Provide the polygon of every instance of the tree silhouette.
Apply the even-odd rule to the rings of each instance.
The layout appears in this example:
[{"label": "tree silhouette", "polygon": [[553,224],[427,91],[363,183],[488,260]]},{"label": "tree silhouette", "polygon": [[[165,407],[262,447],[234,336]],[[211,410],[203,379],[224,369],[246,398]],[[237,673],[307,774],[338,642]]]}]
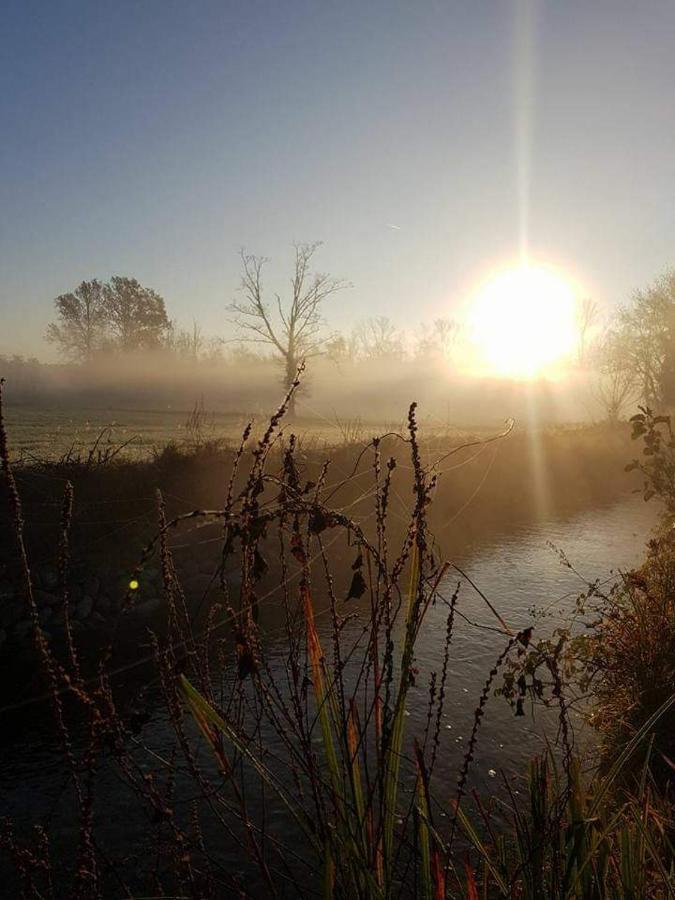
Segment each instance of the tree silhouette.
[{"label": "tree silhouette", "polygon": [[105,313],[109,334],[114,346],[125,352],[146,349],[153,349],[162,346],[170,327],[163,298],[154,290],[144,287],[134,278],[114,276],[105,287]]},{"label": "tree silhouette", "polygon": [[385,316],[378,316],[367,319],[358,325],[356,331],[360,352],[364,358],[377,359],[394,359],[403,358],[404,352],[403,337],[389,318]]},{"label": "tree silhouette", "polygon": [[183,358],[196,362],[207,348],[207,343],[200,325],[193,318],[192,329],[178,328],[174,322],[170,323],[166,336],[165,345],[168,350]]},{"label": "tree silhouette", "polygon": [[621,335],[621,351],[640,386],[642,398],[646,404],[657,408],[675,400],[675,269],[664,274],[646,289],[635,293],[631,305],[620,310],[618,320],[618,329]]},{"label": "tree silhouette", "polygon": [[[240,340],[268,345],[283,365],[283,383],[287,390],[293,382],[300,362],[321,352],[330,336],[322,334],[323,322],[321,311],[322,305],[328,297],[347,286],[346,282],[325,274],[310,271],[312,259],[321,242],[295,244],[294,272],[290,282],[290,293],[286,299],[275,293],[275,312],[271,309],[265,299],[261,273],[269,259],[241,252],[242,270],[241,290],[244,300],[232,302],[229,307],[240,333]],[[295,402],[293,397],[289,411],[290,416],[295,414]]]},{"label": "tree silhouette", "polygon": [[436,357],[447,360],[458,337],[460,328],[459,324],[455,321],[444,317],[433,319],[431,327],[423,323],[420,327],[420,331],[415,350],[416,355],[421,358]]},{"label": "tree silhouette", "polygon": [[89,281],[82,281],[74,291],[58,296],[54,301],[58,320],[49,324],[45,336],[48,341],[58,346],[62,354],[70,358],[84,362],[90,361],[94,354],[104,344],[107,325],[105,302],[105,289],[103,284],[95,279]]},{"label": "tree silhouette", "polygon": [[626,334],[609,329],[597,344],[593,355],[597,374],[596,381],[591,383],[591,392],[605,412],[607,420],[613,424],[617,423],[625,411],[639,399],[640,390],[636,375],[631,366],[630,357],[626,347]]}]

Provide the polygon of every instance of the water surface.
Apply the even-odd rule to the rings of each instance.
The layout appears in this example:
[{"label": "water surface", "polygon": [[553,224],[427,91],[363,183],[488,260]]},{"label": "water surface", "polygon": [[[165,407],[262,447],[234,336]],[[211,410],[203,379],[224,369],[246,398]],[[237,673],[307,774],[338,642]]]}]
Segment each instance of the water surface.
[{"label": "water surface", "polygon": [[[537,634],[544,636],[569,617],[577,595],[598,578],[608,587],[621,571],[640,563],[659,508],[632,494],[613,504],[564,519],[552,519],[518,527],[487,542],[469,545],[456,561],[514,630],[535,624]],[[442,803],[451,798],[473,721],[473,711],[490,668],[505,645],[505,637],[491,630],[498,624],[482,598],[465,582],[460,589],[458,610],[468,621],[458,616],[452,642],[447,697],[435,787]],[[0,815],[8,815],[24,822],[56,823],[64,849],[77,837],[59,750],[54,747],[48,726],[49,712],[43,709],[39,716],[21,716],[21,728],[4,727],[0,763]],[[536,715],[517,718],[503,698],[490,697],[480,736],[470,782],[484,792],[496,790],[501,770],[508,775],[523,772],[526,761],[543,746],[544,738],[556,735],[557,712],[537,710]],[[135,799],[121,784],[111,764],[102,767],[96,816],[109,844],[123,852],[141,844],[148,826]],[[407,724],[411,734],[419,734],[424,727],[429,673],[441,668],[447,611],[440,602],[430,610],[417,653],[418,683],[409,696]],[[140,736],[145,747],[161,755],[169,754],[174,736],[158,698],[150,696],[151,717]],[[268,634],[268,656],[280,669],[285,650],[283,639]],[[449,573],[440,591],[449,599],[461,576]],[[326,647],[330,646],[328,615],[316,618]],[[140,746],[137,757],[144,768],[152,768],[153,760]],[[563,551],[578,574],[563,565],[551,542]],[[208,764],[206,748],[200,745],[200,757]],[[264,736],[274,748],[277,742],[273,734]],[[576,724],[581,733],[584,727],[580,719]],[[546,615],[534,616],[535,608]]]}]

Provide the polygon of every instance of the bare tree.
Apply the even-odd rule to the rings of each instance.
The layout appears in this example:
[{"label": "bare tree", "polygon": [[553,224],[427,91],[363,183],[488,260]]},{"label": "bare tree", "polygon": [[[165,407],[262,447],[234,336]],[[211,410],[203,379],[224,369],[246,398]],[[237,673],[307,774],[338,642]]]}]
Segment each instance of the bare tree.
[{"label": "bare tree", "polygon": [[352,335],[348,336],[339,333],[335,333],[325,343],[324,348],[326,356],[339,367],[344,363],[353,362],[356,357],[356,345],[354,340],[352,340]]},{"label": "bare tree", "polygon": [[54,302],[57,313],[57,321],[49,324],[46,333],[46,339],[50,342],[56,344],[65,356],[84,362],[89,361],[104,342],[107,324],[105,305],[105,288],[97,279],[84,281],[72,292],[58,296]]},{"label": "bare tree", "polygon": [[358,329],[354,328],[346,335],[336,332],[328,339],[325,345],[325,352],[328,358],[339,366],[344,363],[355,363],[360,354],[360,339]]},{"label": "bare tree", "polygon": [[640,386],[633,369],[627,349],[625,336],[620,332],[611,330],[606,333],[593,354],[597,370],[597,375],[591,389],[594,397],[604,410],[608,422],[614,424],[618,422],[628,407],[638,401],[640,396]]},{"label": "bare tree", "polygon": [[197,322],[193,320],[192,329],[181,329],[177,328],[174,322],[170,322],[165,344],[167,349],[182,357],[196,362],[200,357],[207,345],[201,328]]},{"label": "bare tree", "polygon": [[587,350],[589,334],[599,320],[600,310],[598,304],[592,298],[586,297],[581,300],[577,312],[577,327],[579,335],[578,350],[578,360],[580,365],[584,364]]},{"label": "bare tree", "polygon": [[[289,296],[283,300],[279,294],[275,294],[275,311],[271,309],[265,299],[261,273],[269,259],[241,252],[243,272],[240,289],[244,300],[232,302],[229,307],[240,333],[240,340],[268,345],[283,365],[283,383],[287,390],[293,382],[300,362],[321,352],[330,336],[323,333],[322,305],[328,297],[347,286],[346,282],[322,273],[312,272],[310,268],[313,257],[321,242],[295,244],[295,261]],[[289,414],[294,415],[295,405],[292,399]]]},{"label": "bare tree", "polygon": [[447,357],[458,336],[460,326],[456,321],[442,317],[434,320],[433,325],[433,332],[436,338],[442,355]]},{"label": "bare tree", "polygon": [[385,316],[371,317],[358,325],[356,332],[360,352],[364,357],[374,359],[401,358],[404,354],[403,338],[390,319]]},{"label": "bare tree", "polygon": [[434,320],[430,328],[426,323],[422,323],[416,345],[415,351],[418,358],[425,358],[431,356],[439,356],[444,359],[448,358],[459,333],[459,324],[453,320],[442,317]]},{"label": "bare tree", "polygon": [[606,372],[600,373],[593,389],[594,395],[604,410],[608,421],[612,424],[618,423],[628,407],[637,399],[638,394],[635,381],[630,372],[625,369],[611,369]]},{"label": "bare tree", "polygon": [[211,337],[205,341],[202,353],[202,358],[211,363],[222,362],[224,358],[224,353],[223,351],[225,342],[222,338],[216,337]]}]

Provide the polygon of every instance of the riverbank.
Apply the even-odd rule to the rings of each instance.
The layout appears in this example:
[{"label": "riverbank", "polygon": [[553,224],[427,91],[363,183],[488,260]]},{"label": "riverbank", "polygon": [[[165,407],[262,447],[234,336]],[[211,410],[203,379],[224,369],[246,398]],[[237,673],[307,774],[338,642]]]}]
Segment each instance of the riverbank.
[{"label": "riverbank", "polygon": [[[206,464],[211,450],[190,456],[167,452],[163,494],[177,505],[170,510],[153,498],[147,476],[162,470],[109,467],[78,472],[80,496],[134,503],[120,489],[130,481],[147,492],[147,518],[122,522],[119,553],[138,538],[142,566],[127,568],[119,612],[131,624],[142,581],[155,565],[162,590],[157,620],[139,625],[135,644],[144,657],[119,666],[105,653],[92,673],[82,669],[81,632],[61,656],[45,636],[39,604],[31,605],[31,636],[46,694],[40,719],[56,713],[49,754],[59,796],[48,796],[50,829],[38,840],[31,827],[46,818],[18,796],[14,827],[1,838],[14,863],[12,878],[44,893],[44,880],[88,897],[141,894],[200,896],[300,896],[323,888],[326,896],[419,896],[462,896],[480,886],[490,896],[507,896],[525,885],[564,880],[564,896],[584,896],[589,876],[599,897],[618,896],[615,865],[596,878],[595,861],[604,853],[619,863],[639,839],[628,807],[620,822],[606,802],[608,786],[580,787],[572,739],[576,721],[554,647],[534,645],[525,603],[557,600],[536,577],[516,610],[506,608],[498,577],[489,595],[458,575],[432,536],[431,524],[472,505],[496,473],[503,532],[533,510],[542,516],[542,496],[563,514],[574,502],[562,473],[581,472],[579,500],[597,495],[592,480],[608,469],[608,444],[584,437],[540,443],[536,454],[526,435],[474,446],[444,460],[419,441],[412,409],[406,443],[391,437],[374,446],[361,474],[353,447],[339,462],[338,475],[290,442],[276,449],[271,439],[242,454],[235,479]],[[499,747],[489,731],[494,695],[509,667],[536,648],[557,689],[551,707],[536,714],[550,723],[551,758],[534,766],[528,786],[535,816],[516,798],[525,785],[515,772],[503,771],[505,790],[493,789],[500,802],[510,802],[523,818],[506,822],[472,802],[473,790],[483,793],[503,770]],[[98,524],[110,555],[110,520],[70,521],[59,495],[67,472],[19,472],[36,511],[47,512],[44,490],[53,490],[58,558],[85,552]],[[185,584],[198,553],[211,561],[214,592],[201,627]],[[641,862],[640,877],[660,886],[665,841],[651,815],[642,823],[656,852]],[[523,705],[502,702],[515,745],[540,749]],[[188,473],[221,503],[196,508],[176,489]],[[512,847],[529,834],[546,836],[536,866],[528,850],[518,858]],[[55,527],[36,516],[26,517],[29,551]],[[503,834],[489,855],[470,829]],[[546,459],[549,491],[538,492],[535,461]],[[147,671],[141,685],[126,677],[142,663]],[[499,550],[490,568],[499,573],[509,557]],[[18,560],[19,575],[34,589],[34,579]],[[30,717],[31,701],[9,711]],[[228,468],[219,450],[210,466]],[[66,583],[60,564],[55,596]],[[397,466],[386,463],[395,446],[399,450]],[[479,491],[467,475],[480,473]],[[266,616],[272,596],[277,618]],[[15,507],[14,534],[22,534]]]},{"label": "riverbank", "polygon": [[[73,620],[98,645],[119,615],[145,546],[157,533],[159,491],[168,521],[199,511],[222,508],[237,451],[209,443],[196,449],[171,445],[151,460],[88,457],[57,463],[46,460],[17,468],[15,477],[22,498],[26,540],[42,625],[59,642],[66,633],[59,581],[58,543],[62,527],[64,490],[71,484],[74,498],[69,519],[69,590]],[[494,435],[472,435],[460,442],[420,437],[421,456],[437,476],[429,523],[442,554],[449,559],[462,555],[467,548],[529,523],[564,516],[613,501],[631,489],[624,467],[631,449],[624,429],[597,428],[553,429],[534,434],[516,431],[493,441]],[[328,450],[304,447],[299,438],[298,477],[305,484],[318,484],[326,459],[331,460],[323,482],[332,506],[362,522],[366,533],[374,535],[372,496],[374,446],[357,442]],[[178,571],[193,608],[217,596],[219,583],[217,542],[223,526],[207,515],[182,521],[170,535]],[[0,523],[0,642],[11,646],[30,643],[31,625],[21,596],[6,500],[2,497]],[[132,607],[140,629],[161,619],[162,584],[157,553],[146,560],[134,579],[139,583]],[[391,534],[400,541],[413,482],[410,467],[393,469],[389,502],[392,513]],[[405,452],[406,444],[393,435],[379,441],[376,448],[382,463]],[[235,494],[243,489],[255,444],[246,446],[232,489]],[[288,439],[271,449],[270,466],[280,471],[291,430]],[[265,554],[269,562],[269,584],[278,583],[279,573],[273,548]],[[341,549],[331,549],[333,561],[340,564]],[[266,484],[263,497],[273,496],[274,485]]]}]

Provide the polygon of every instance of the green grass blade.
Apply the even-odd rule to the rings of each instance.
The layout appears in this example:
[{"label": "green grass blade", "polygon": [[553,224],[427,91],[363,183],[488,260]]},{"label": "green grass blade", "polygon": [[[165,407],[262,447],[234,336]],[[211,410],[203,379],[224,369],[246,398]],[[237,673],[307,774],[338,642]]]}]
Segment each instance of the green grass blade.
[{"label": "green grass blade", "polygon": [[323,890],[323,900],[333,900],[334,896],[335,880],[335,866],[332,851],[329,843],[327,840],[324,847],[324,867]]},{"label": "green grass blade", "polygon": [[185,675],[180,675],[179,689],[185,703],[201,730],[200,719],[218,728],[235,749],[247,759],[269,787],[273,790],[294,819],[308,838],[316,850],[320,849],[314,829],[298,812],[296,806],[272,773],[251,751],[249,747],[238,737],[236,733],[211,706],[189,681]]},{"label": "green grass blade", "polygon": [[459,804],[456,807],[457,819],[468,839],[485,862],[497,885],[503,895],[510,896],[510,892],[508,887],[501,874],[495,866],[489,852],[480,839],[471,822],[466,815]]},{"label": "green grass blade", "polygon": [[675,876],[667,871],[662,856],[654,845],[650,832],[635,806],[631,806],[630,810],[651,858],[661,874],[663,881],[663,885],[669,898],[675,897]]},{"label": "green grass blade", "polygon": [[643,740],[658,721],[675,703],[675,693],[673,693],[649,718],[636,733],[617,758],[611,767],[600,788],[594,797],[589,812],[589,818],[593,818],[597,813],[611,786],[620,773],[623,767]]}]

